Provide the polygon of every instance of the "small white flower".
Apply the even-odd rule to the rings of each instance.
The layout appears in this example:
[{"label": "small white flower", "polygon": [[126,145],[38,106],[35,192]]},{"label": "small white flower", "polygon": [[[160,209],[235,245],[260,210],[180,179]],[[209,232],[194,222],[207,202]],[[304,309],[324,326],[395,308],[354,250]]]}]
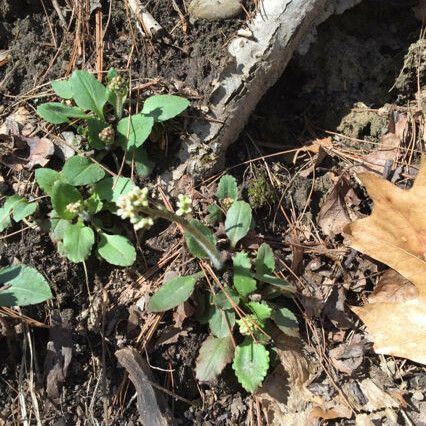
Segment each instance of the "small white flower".
[{"label": "small white flower", "polygon": [[134,225],[134,229],[137,230],[144,229],[148,229],[152,227],[154,223],[153,219],[150,217],[140,217]]},{"label": "small white flower", "polygon": [[178,208],[177,212],[176,210],[176,215],[181,216],[188,214],[192,212],[192,206],[191,208],[192,201],[191,197],[187,195],[181,194],[178,195],[178,200],[176,204]]},{"label": "small white flower", "polygon": [[79,213],[82,209],[83,207],[81,201],[77,201],[75,202],[70,203],[66,206],[66,210],[71,213]]},{"label": "small white flower", "polygon": [[148,196],[148,188],[142,188],[136,187],[127,194],[120,196],[117,202],[117,215],[124,219],[130,219],[130,222],[134,225],[134,229],[137,230],[145,228],[146,229],[150,228],[154,222],[152,218],[143,216],[143,213],[139,210],[143,207],[148,207],[149,203]]}]

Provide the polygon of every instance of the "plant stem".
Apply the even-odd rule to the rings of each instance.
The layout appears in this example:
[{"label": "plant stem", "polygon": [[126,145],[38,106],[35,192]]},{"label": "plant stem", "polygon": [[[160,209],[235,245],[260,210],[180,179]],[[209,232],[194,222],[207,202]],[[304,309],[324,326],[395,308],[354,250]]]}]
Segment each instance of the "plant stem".
[{"label": "plant stem", "polygon": [[116,103],[115,108],[118,121],[119,120],[122,118],[123,112],[124,97],[120,94],[116,92],[115,91],[116,99]]},{"label": "plant stem", "polygon": [[215,246],[206,236],[190,223],[186,220],[170,211],[156,208],[143,207],[139,207],[140,211],[145,214],[153,218],[162,218],[167,220],[171,222],[175,222],[182,226],[184,229],[186,231],[193,235],[197,242],[207,254],[216,270],[222,270],[224,265],[222,257],[220,253]]}]

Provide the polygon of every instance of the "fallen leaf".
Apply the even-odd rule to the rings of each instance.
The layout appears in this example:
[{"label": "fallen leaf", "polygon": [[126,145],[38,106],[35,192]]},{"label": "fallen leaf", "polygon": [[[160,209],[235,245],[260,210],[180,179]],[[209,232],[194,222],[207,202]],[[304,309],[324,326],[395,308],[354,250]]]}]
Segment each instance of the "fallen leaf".
[{"label": "fallen leaf", "polygon": [[363,411],[372,412],[382,409],[391,408],[396,408],[400,406],[400,402],[395,398],[385,391],[380,387],[371,379],[367,378],[358,383],[360,388],[366,399],[367,403],[362,407]]},{"label": "fallen leaf", "polygon": [[49,333],[50,340],[47,345],[47,351],[44,368],[44,373],[46,380],[46,392],[49,397],[55,400],[59,398],[61,394],[61,390],[62,386],[65,381],[72,356],[73,344],[72,339],[71,320],[73,316],[73,312],[70,308],[60,313],[56,310],[52,311],[51,318],[51,327]]},{"label": "fallen leaf", "polygon": [[6,118],[5,122],[0,129],[0,162],[15,171],[21,171],[24,167],[30,170],[36,165],[45,166],[54,152],[54,144],[47,138],[32,137],[28,136],[31,132],[32,127],[30,115],[26,109],[20,108],[13,114]]},{"label": "fallen leaf", "polygon": [[268,420],[273,420],[268,424],[275,425],[298,426],[303,425],[307,426],[317,424],[317,418],[350,418],[353,412],[341,402],[339,395],[326,401],[312,393],[307,386],[315,376],[320,367],[315,361],[307,358],[304,353],[302,343],[299,339],[287,337],[281,334],[273,337],[277,347],[277,353],[281,364],[266,378],[261,388],[256,392],[256,396],[262,403],[268,414]]},{"label": "fallen leaf", "polygon": [[384,303],[388,302],[395,303],[408,301],[418,296],[417,288],[400,274],[394,270],[389,269],[384,272],[372,294],[368,298],[369,303]]},{"label": "fallen leaf", "polygon": [[384,179],[372,174],[363,174],[359,176],[374,204],[373,212],[369,217],[353,222],[345,228],[349,245],[353,248],[391,267],[416,287],[417,295],[414,295],[413,288],[402,283],[399,291],[395,291],[396,284],[387,284],[376,290],[371,302],[362,307],[352,308],[365,324],[374,344],[374,349],[377,353],[386,354],[407,358],[426,365],[426,264],[425,260],[426,250],[426,156],[421,159],[421,167],[411,189],[405,190],[397,187]]},{"label": "fallen leaf", "polygon": [[0,67],[6,65],[11,59],[10,51],[8,50],[0,50]]},{"label": "fallen leaf", "polygon": [[176,328],[182,328],[183,322],[184,322],[186,318],[190,317],[194,314],[195,310],[193,306],[188,302],[184,302],[177,306],[176,310],[173,312],[173,316],[172,316],[174,324]]},{"label": "fallen leaf", "polygon": [[360,336],[356,335],[350,343],[345,343],[338,346],[329,351],[329,355],[332,363],[336,368],[338,370],[351,376],[356,369],[360,367],[363,361],[365,349],[366,349],[365,342],[366,341],[362,341]]},{"label": "fallen leaf", "polygon": [[114,352],[119,362],[126,370],[136,390],[137,398],[137,407],[141,421],[147,425],[166,426],[175,423],[165,401],[160,393],[155,391],[158,386],[154,381],[152,373],[148,364],[135,349],[128,347]]},{"label": "fallen leaf", "polygon": [[171,326],[164,328],[161,333],[157,340],[156,340],[154,348],[156,349],[161,346],[166,345],[168,345],[176,343],[181,336],[184,337],[188,335],[188,332],[192,329],[184,329]]},{"label": "fallen leaf", "polygon": [[312,421],[319,418],[326,420],[331,420],[339,418],[346,418],[348,419],[352,417],[352,411],[346,406],[341,405],[328,409],[324,409],[318,406],[313,408],[309,415],[309,421],[313,422]]},{"label": "fallen leaf", "polygon": [[323,233],[328,236],[338,234],[342,232],[344,226],[351,222],[351,220],[345,202],[345,197],[350,188],[349,183],[343,176],[337,182],[331,191],[326,195],[318,215],[317,220],[318,225],[320,226]]}]

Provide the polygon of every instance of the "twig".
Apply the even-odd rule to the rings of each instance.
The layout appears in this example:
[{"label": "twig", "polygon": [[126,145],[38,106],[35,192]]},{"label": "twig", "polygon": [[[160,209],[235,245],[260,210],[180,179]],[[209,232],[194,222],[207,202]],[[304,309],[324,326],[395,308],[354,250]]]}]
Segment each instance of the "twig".
[{"label": "twig", "polygon": [[54,8],[57,13],[62,26],[65,28],[67,28],[67,24],[61,9],[57,1],[58,0],[51,0]]},{"label": "twig", "polygon": [[153,39],[159,37],[165,33],[163,28],[146,9],[141,3],[140,0],[127,0],[131,11],[134,15],[136,19],[138,29],[143,36]]},{"label": "twig", "polygon": [[102,81],[103,61],[103,41],[102,18],[102,10],[99,8],[96,12],[96,63],[97,77],[99,81]]}]

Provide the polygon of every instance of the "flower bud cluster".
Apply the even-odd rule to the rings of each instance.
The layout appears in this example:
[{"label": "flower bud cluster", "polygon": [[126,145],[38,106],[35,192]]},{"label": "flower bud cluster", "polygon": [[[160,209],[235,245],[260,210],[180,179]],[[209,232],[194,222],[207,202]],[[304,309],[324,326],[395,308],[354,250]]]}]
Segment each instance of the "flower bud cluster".
[{"label": "flower bud cluster", "polygon": [[123,96],[126,95],[128,89],[126,80],[121,76],[116,76],[111,79],[111,80],[108,85],[108,88],[113,91]]},{"label": "flower bud cluster", "polygon": [[115,137],[115,133],[113,128],[111,127],[107,127],[103,129],[102,130],[98,136],[101,141],[108,145],[110,145],[114,143]]},{"label": "flower bud cluster", "polygon": [[132,191],[127,194],[123,195],[118,199],[117,204],[118,208],[117,213],[121,218],[126,219],[128,218],[133,225],[135,230],[145,229],[149,229],[154,223],[152,218],[144,216],[139,208],[144,207],[148,207],[148,188],[143,188],[135,187]]},{"label": "flower bud cluster", "polygon": [[66,210],[70,213],[78,214],[82,212],[84,208],[83,205],[83,204],[80,200],[78,201],[69,203],[66,207]]},{"label": "flower bud cluster", "polygon": [[188,214],[192,212],[192,200],[190,196],[182,194],[178,194],[178,200],[176,204],[178,208],[176,212],[176,215],[181,216]]},{"label": "flower bud cluster", "polygon": [[252,335],[256,332],[257,328],[257,318],[254,314],[250,314],[245,316],[245,317],[241,319],[236,321],[239,327],[239,330],[242,335]]}]

